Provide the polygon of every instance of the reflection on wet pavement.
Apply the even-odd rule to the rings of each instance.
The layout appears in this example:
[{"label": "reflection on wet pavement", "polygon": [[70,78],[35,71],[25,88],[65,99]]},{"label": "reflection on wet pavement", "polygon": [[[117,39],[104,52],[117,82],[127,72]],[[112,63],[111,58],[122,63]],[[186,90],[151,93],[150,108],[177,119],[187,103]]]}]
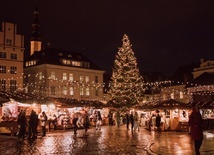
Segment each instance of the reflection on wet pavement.
[{"label": "reflection on wet pavement", "polygon": [[[163,132],[161,133],[148,131],[142,128],[138,131],[131,132],[131,130],[126,130],[125,126],[120,127],[118,128],[114,126],[103,126],[100,131],[96,130],[92,127],[89,131],[86,137],[80,129],[77,135],[74,135],[72,130],[66,131],[60,131],[48,133],[46,137],[39,136],[36,140],[31,139],[27,139],[22,141],[18,140],[17,141],[17,137],[5,136],[0,135],[0,155],[6,154],[9,155],[51,155],[85,155],[83,154],[92,155],[114,155],[116,154],[121,155],[121,154],[125,155],[129,154],[138,155],[158,154],[167,155],[181,155],[183,154],[194,155],[192,141],[188,133],[184,132]],[[205,138],[201,148],[201,155],[209,155],[214,154],[214,133],[209,132],[205,132]]]}]

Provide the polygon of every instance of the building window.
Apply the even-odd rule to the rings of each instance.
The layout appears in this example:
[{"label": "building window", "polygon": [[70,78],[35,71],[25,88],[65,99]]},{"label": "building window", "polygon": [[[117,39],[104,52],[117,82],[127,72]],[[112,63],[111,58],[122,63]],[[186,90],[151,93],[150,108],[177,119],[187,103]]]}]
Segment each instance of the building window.
[{"label": "building window", "polygon": [[16,80],[10,80],[10,91],[16,91],[17,87],[17,85],[15,84],[17,84]]},{"label": "building window", "polygon": [[11,59],[16,60],[17,60],[17,54],[15,53],[11,53]]},{"label": "building window", "polygon": [[26,62],[26,67],[34,65],[36,65],[36,60],[33,60]]},{"label": "building window", "polygon": [[2,91],[6,91],[6,80],[0,80],[0,90]]},{"label": "building window", "polygon": [[43,77],[42,72],[39,72],[39,80],[42,80]]},{"label": "building window", "polygon": [[99,96],[98,89],[95,89],[95,96]]},{"label": "building window", "polygon": [[12,43],[12,39],[6,39],[6,45],[10,45],[11,47]]},{"label": "building window", "polygon": [[73,96],[74,94],[74,88],[72,87],[68,88],[70,89],[70,95]]},{"label": "building window", "polygon": [[81,83],[84,81],[83,76],[81,74],[79,79]]},{"label": "building window", "polygon": [[67,95],[68,91],[66,86],[63,86],[63,94],[66,95]]},{"label": "building window", "polygon": [[63,73],[63,80],[67,80],[67,73]]},{"label": "building window", "polygon": [[55,95],[56,94],[55,89],[56,88],[52,86],[51,89],[51,95]]},{"label": "building window", "polygon": [[171,93],[170,97],[171,95],[171,99],[174,99],[175,95],[174,97],[174,93]]},{"label": "building window", "polygon": [[51,74],[50,79],[51,79],[55,80],[56,78],[55,72],[52,71]]},{"label": "building window", "polygon": [[95,76],[95,83],[98,83],[98,76]]},{"label": "building window", "polygon": [[15,66],[11,66],[10,69],[10,74],[17,74],[17,67]]},{"label": "building window", "polygon": [[74,61],[72,61],[72,66],[79,66],[80,67],[81,66],[80,62]]},{"label": "building window", "polygon": [[81,99],[84,94],[84,90],[83,87],[80,87],[80,93]]},{"label": "building window", "polygon": [[182,91],[180,91],[180,99],[183,99],[184,97],[184,95]]},{"label": "building window", "polygon": [[64,65],[71,65],[71,61],[69,60],[63,59],[62,61]]},{"label": "building window", "polygon": [[6,58],[6,52],[0,52],[0,58]]},{"label": "building window", "polygon": [[73,73],[69,73],[69,81],[72,82],[74,81],[74,78]]},{"label": "building window", "polygon": [[90,91],[89,87],[86,87],[86,96],[89,96],[90,95]]},{"label": "building window", "polygon": [[85,76],[85,82],[88,83],[89,83],[89,76]]},{"label": "building window", "polygon": [[6,73],[6,66],[0,65],[0,73]]}]

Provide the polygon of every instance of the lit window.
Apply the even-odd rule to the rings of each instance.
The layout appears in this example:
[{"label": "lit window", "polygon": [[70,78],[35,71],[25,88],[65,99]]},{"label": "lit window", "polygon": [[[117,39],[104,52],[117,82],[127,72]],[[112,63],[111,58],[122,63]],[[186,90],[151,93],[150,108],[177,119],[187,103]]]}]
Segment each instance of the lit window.
[{"label": "lit window", "polygon": [[0,73],[6,73],[6,66],[0,65]]},{"label": "lit window", "polygon": [[74,61],[72,61],[72,66],[79,66],[80,67],[81,66],[80,62]]},{"label": "lit window", "polygon": [[67,73],[63,73],[63,80],[67,80]]},{"label": "lit window", "polygon": [[171,95],[171,99],[174,99],[174,93],[171,93],[170,97]]},{"label": "lit window", "polygon": [[88,86],[86,89],[86,96],[89,96],[90,95],[90,91],[88,90],[90,90]]},{"label": "lit window", "polygon": [[89,76],[85,76],[85,82],[88,83],[89,81]]},{"label": "lit window", "polygon": [[182,91],[180,93],[180,99],[183,99],[184,97],[184,95]]},{"label": "lit window", "polygon": [[72,87],[70,87],[70,95],[73,96],[74,94],[74,88]]},{"label": "lit window", "polygon": [[67,95],[68,91],[66,86],[63,86],[63,94],[66,95]]},{"label": "lit window", "polygon": [[42,80],[43,77],[42,72],[39,72],[39,80]]},{"label": "lit window", "polygon": [[84,82],[82,81],[84,80],[82,75],[80,75],[80,82]]},{"label": "lit window", "polygon": [[50,78],[54,80],[56,79],[55,71],[54,73],[52,70]]},{"label": "lit window", "polygon": [[72,73],[69,73],[69,81],[72,82],[74,81],[74,77]]},{"label": "lit window", "polygon": [[80,96],[84,95],[84,92],[83,87],[80,87]]},{"label": "lit window", "polygon": [[17,67],[15,66],[11,66],[10,69],[10,74],[17,74]]}]

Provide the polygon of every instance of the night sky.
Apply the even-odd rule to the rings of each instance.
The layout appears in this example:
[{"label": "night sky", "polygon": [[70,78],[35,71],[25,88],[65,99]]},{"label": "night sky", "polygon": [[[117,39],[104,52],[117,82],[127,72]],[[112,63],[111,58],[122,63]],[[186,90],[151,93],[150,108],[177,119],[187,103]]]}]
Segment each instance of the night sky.
[{"label": "night sky", "polygon": [[[40,0],[38,7],[43,47],[47,47],[48,42],[52,48],[60,48],[71,51],[80,52],[93,61],[104,70],[111,74],[115,56],[118,51],[118,47],[122,46],[122,41],[123,34],[127,34],[131,42],[133,50],[137,59],[138,65],[141,72],[148,71],[162,72],[168,74],[174,73],[179,66],[187,65],[193,62],[199,62],[201,58],[210,59],[214,59],[214,0],[148,0]],[[31,26],[33,19],[33,12],[35,8],[35,0],[1,0],[0,5],[0,22],[4,21],[16,22],[19,34],[23,34],[25,37],[26,56],[29,56],[29,50],[31,30]]]}]

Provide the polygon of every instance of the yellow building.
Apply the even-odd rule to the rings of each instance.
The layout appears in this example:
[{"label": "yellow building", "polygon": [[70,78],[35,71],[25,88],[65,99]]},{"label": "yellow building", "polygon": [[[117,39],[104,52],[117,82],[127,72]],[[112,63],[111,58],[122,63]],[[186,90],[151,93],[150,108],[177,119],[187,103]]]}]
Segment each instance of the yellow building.
[{"label": "yellow building", "polygon": [[17,25],[13,23],[7,22],[2,22],[2,26],[0,29],[0,91],[15,91],[19,89],[22,89],[23,83],[23,67],[24,49],[25,51],[24,44],[24,36],[19,34],[17,34]]},{"label": "yellow building", "polygon": [[79,100],[86,99],[90,99],[103,100],[103,77],[104,71],[102,70],[91,61],[81,54],[76,52],[67,51],[60,49],[46,48],[42,50],[42,42],[40,32],[40,25],[38,17],[39,16],[38,9],[36,3],[36,8],[34,12],[32,28],[32,33],[30,43],[31,44],[30,51],[30,57],[25,60],[24,69],[24,87],[26,92],[36,94],[47,97],[52,97],[71,98]]}]

